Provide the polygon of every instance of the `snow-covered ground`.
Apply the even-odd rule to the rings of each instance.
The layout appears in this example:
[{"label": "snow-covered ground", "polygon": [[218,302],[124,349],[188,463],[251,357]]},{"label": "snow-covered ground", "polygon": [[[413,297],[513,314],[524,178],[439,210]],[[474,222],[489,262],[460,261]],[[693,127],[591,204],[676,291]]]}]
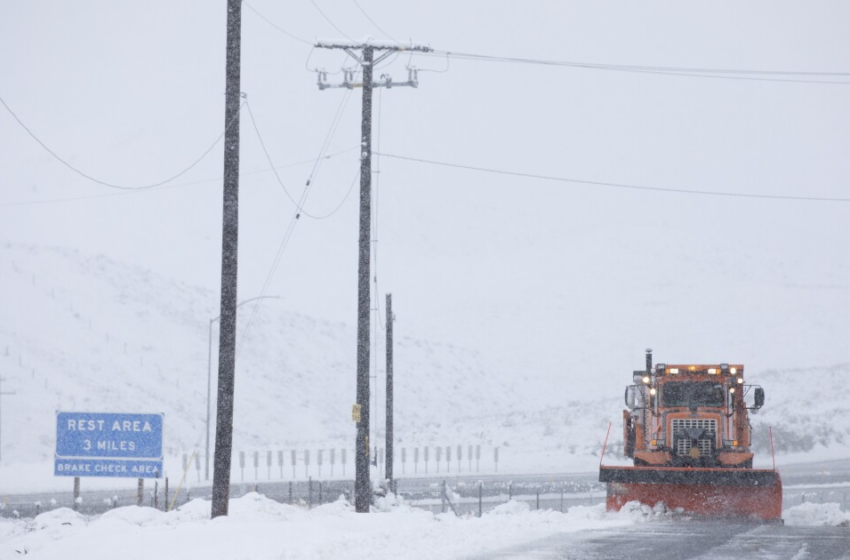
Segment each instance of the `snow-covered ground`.
[{"label": "snow-covered ground", "polygon": [[[524,503],[508,502],[479,518],[430,513],[387,501],[378,502],[377,514],[365,515],[354,513],[351,506],[342,499],[310,510],[271,501],[258,494],[250,494],[231,502],[230,516],[209,520],[210,502],[195,500],[174,511],[166,513],[150,508],[130,506],[118,508],[99,516],[87,517],[66,508],[50,511],[30,520],[0,520],[0,558],[14,558],[26,554],[27,558],[64,560],[70,556],[91,560],[120,558],[135,559],[204,558],[208,560],[358,558],[452,559],[486,554],[514,545],[557,534],[591,529],[614,528],[645,522],[662,521],[671,515],[632,503],[617,513],[604,512],[604,506],[576,506],[563,513],[547,510],[533,511]],[[841,512],[835,504],[805,504],[785,510],[786,524],[846,526],[850,523],[850,514]]]},{"label": "snow-covered ground", "polygon": [[387,514],[357,515],[348,503],[342,500],[310,510],[278,503],[254,493],[232,501],[230,516],[209,521],[209,502],[197,499],[176,511],[165,513],[150,508],[124,507],[94,518],[86,518],[66,508],[43,514],[31,521],[0,521],[0,558],[11,558],[25,552],[32,558],[67,558],[70,550],[77,557],[91,560],[115,558],[116,552],[126,559],[171,558],[243,559],[396,558],[455,558],[496,550],[515,543],[560,532],[577,531],[590,528],[624,526],[648,517],[636,511],[608,514],[599,507],[575,507],[565,514],[548,511],[530,511],[527,505],[516,502],[507,503],[481,518],[457,518],[452,514],[433,514],[405,506],[387,508]]}]

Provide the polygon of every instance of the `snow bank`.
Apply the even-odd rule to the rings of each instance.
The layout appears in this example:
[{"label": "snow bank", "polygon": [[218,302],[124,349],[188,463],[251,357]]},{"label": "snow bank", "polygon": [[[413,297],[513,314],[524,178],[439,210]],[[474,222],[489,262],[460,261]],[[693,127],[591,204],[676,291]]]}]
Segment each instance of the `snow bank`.
[{"label": "snow bank", "polygon": [[500,515],[508,515],[530,512],[530,506],[528,503],[514,500],[511,500],[503,504],[500,504],[491,511],[491,514]]},{"label": "snow bank", "polygon": [[809,526],[835,526],[850,527],[850,513],[841,511],[840,505],[837,503],[804,503],[784,510],[783,515],[786,525]]},{"label": "snow bank", "polygon": [[275,502],[255,493],[231,501],[230,516],[209,520],[210,502],[198,499],[168,513],[145,507],[119,507],[99,516],[86,517],[64,507],[45,513],[32,520],[0,521],[0,558],[13,558],[25,554],[34,559],[66,560],[71,551],[75,557],[91,560],[112,560],[117,556],[131,560],[203,557],[208,560],[250,559],[254,560],[326,558],[367,559],[403,557],[407,559],[457,558],[494,553],[522,542],[561,533],[628,525],[658,517],[650,508],[631,507],[617,513],[606,513],[602,505],[589,507],[577,506],[562,514],[551,510],[531,511],[525,503],[512,501],[481,517],[457,517],[450,513],[436,515],[407,505],[390,494],[368,515],[357,514],[344,498],[311,510]]}]

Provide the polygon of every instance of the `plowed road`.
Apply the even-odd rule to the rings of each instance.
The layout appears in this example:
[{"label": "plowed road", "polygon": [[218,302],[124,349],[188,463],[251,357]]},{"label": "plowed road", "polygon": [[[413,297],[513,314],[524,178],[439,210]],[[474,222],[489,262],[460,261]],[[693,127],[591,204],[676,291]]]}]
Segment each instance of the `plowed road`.
[{"label": "plowed road", "polygon": [[487,555],[488,560],[510,560],[517,559],[540,560],[548,559],[595,560],[633,559],[638,560],[724,560],[729,559],[804,560],[850,559],[850,527],[794,527],[779,525],[761,525],[684,520],[650,522],[615,530],[596,530],[560,535]]}]

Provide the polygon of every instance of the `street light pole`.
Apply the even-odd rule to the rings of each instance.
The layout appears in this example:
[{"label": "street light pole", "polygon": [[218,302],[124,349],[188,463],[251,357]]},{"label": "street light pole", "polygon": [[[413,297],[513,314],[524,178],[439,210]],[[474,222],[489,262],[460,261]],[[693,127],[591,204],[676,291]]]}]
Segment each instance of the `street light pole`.
[{"label": "street light pole", "polygon": [[[221,316],[218,316],[209,320],[208,353],[208,368],[207,391],[206,418],[206,446],[205,469],[205,480],[209,480],[210,460],[210,427],[211,415],[210,411],[211,407],[211,368],[212,340],[213,326],[215,322],[219,320]],[[236,309],[250,302],[262,299],[280,299],[280,296],[260,296],[243,301],[236,306]]]}]

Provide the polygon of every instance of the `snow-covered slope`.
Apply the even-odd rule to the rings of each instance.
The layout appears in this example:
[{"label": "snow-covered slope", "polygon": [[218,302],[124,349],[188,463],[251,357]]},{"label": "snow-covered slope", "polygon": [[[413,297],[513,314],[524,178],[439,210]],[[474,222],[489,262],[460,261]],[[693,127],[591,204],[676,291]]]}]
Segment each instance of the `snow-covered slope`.
[{"label": "snow-covered slope", "polygon": [[752,418],[756,450],[762,452],[769,453],[769,439],[766,427],[772,427],[776,453],[798,453],[815,455],[825,448],[844,449],[850,456],[850,402],[847,398],[850,381],[850,363],[827,367],[815,367],[780,371],[768,370],[751,376],[750,380],[761,384],[765,389],[767,396],[765,407]]},{"label": "snow-covered slope", "polygon": [[[209,321],[217,314],[217,298],[211,293],[102,256],[85,255],[72,250],[6,244],[0,247],[0,270],[6,296],[0,300],[0,357],[4,390],[16,391],[2,401],[2,464],[49,463],[55,447],[55,410],[157,412],[166,413],[165,453],[173,459],[190,450],[203,450],[204,440]],[[568,381],[553,387],[527,376],[521,384],[505,383],[498,365],[479,353],[444,343],[414,339],[400,334],[396,341],[396,418],[398,447],[453,446],[482,445],[482,464],[492,465],[492,448],[500,447],[501,470],[528,471],[581,470],[594,468],[609,422],[613,423],[608,450],[615,456],[620,449],[620,394],[602,400],[585,398]],[[265,300],[253,318],[250,303],[240,310],[239,333],[247,332],[237,359],[235,450],[351,448],[354,439],[349,407],[354,399],[355,330],[351,325],[316,320],[287,310],[287,300]],[[749,380],[764,385],[768,396],[766,408],[753,418],[758,452],[767,453],[767,426],[773,427],[777,452],[850,453],[850,407],[845,398],[850,365],[801,370],[750,372]],[[377,380],[378,397],[383,398],[383,365]],[[214,327],[213,397],[216,372]],[[383,417],[376,433],[383,438]]]},{"label": "snow-covered slope", "polygon": [[[210,318],[217,315],[217,298],[212,294],[100,256],[86,256],[71,250],[5,245],[0,249],[5,294],[0,305],[0,352],[5,388],[17,391],[3,401],[3,462],[51,459],[55,442],[55,410],[158,412],[166,413],[166,452],[173,454],[200,446],[204,432]],[[239,310],[239,333],[247,333],[238,351],[237,366],[234,445],[235,449],[353,442],[350,408],[355,396],[355,330],[349,325],[320,321],[287,311],[286,299],[263,301],[254,317],[252,303]],[[420,425],[435,431],[463,416],[480,417],[529,405],[531,395],[504,383],[476,352],[398,335],[396,342],[396,404],[400,433],[413,440]],[[213,329],[213,399],[215,394],[217,322]],[[383,399],[383,374],[376,388]]]}]

